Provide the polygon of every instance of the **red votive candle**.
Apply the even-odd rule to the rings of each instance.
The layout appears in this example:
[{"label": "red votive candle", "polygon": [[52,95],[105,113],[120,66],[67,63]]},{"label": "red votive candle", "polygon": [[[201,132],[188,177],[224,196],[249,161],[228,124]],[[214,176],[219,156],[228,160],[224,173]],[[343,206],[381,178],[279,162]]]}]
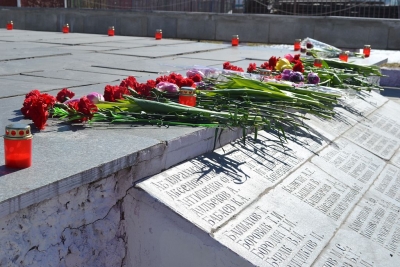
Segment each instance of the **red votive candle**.
[{"label": "red votive candle", "polygon": [[348,53],[347,51],[345,52],[341,52],[339,55],[339,59],[342,61],[347,62],[348,60]]},{"label": "red votive candle", "polygon": [[65,24],[62,29],[62,31],[64,34],[69,33],[69,25],[67,24]]},{"label": "red votive candle", "polygon": [[232,46],[238,46],[239,44],[239,35],[233,35],[231,41]]},{"label": "red votive candle", "polygon": [[363,51],[364,57],[369,57],[370,55],[371,50],[371,46],[369,45],[364,45]]},{"label": "red votive candle", "polygon": [[299,51],[301,47],[301,39],[295,39],[294,44],[294,51]]},{"label": "red votive candle", "polygon": [[115,34],[115,30],[114,26],[112,26],[108,28],[108,36],[114,36]]},{"label": "red votive candle", "polygon": [[5,130],[4,141],[4,147],[5,163],[6,167],[11,168],[26,168],[31,166],[32,158],[32,136],[30,126],[23,124],[17,123],[15,124],[11,124],[6,126]]},{"label": "red votive candle", "polygon": [[194,107],[196,104],[196,99],[197,97],[195,88],[189,87],[183,87],[180,89],[179,96],[179,102],[180,104]]},{"label": "red votive candle", "polygon": [[314,67],[322,68],[322,60],[321,59],[317,59],[317,57],[314,61]]},{"label": "red votive candle", "polygon": [[6,29],[9,30],[13,30],[13,21],[8,21],[6,25]]},{"label": "red votive candle", "polygon": [[157,29],[155,33],[155,39],[157,40],[161,40],[162,38],[162,29]]}]

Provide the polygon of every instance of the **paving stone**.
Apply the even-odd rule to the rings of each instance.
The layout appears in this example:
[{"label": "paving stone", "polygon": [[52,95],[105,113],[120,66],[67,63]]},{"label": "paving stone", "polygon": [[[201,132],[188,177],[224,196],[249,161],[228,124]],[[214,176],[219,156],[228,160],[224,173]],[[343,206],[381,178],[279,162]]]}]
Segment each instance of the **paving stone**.
[{"label": "paving stone", "polygon": [[192,43],[188,44],[177,44],[165,46],[151,46],[143,48],[122,49],[114,51],[106,52],[108,53],[120,55],[139,56],[143,57],[154,58],[187,54],[203,51],[222,49],[228,47],[225,45],[219,45],[203,43]]},{"label": "paving stone", "polygon": [[36,77],[40,77],[65,80],[80,81],[88,83],[114,82],[119,81],[127,77],[120,75],[101,74],[88,72],[75,71],[71,70],[56,70],[52,71],[46,70],[47,71],[35,72],[23,73],[23,75]]}]

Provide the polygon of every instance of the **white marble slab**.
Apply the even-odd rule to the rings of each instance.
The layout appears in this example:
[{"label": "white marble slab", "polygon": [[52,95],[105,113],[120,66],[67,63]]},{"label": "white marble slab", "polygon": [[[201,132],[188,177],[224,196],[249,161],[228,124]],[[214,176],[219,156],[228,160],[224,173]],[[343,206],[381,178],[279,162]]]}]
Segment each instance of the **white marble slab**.
[{"label": "white marble slab", "polygon": [[137,187],[141,188],[187,219],[207,232],[211,232],[236,215],[265,191],[279,183],[292,171],[303,163],[317,150],[327,144],[322,140],[298,136],[294,142],[290,140],[284,147],[278,138],[262,131],[258,136],[258,142],[248,142],[244,147],[241,140],[198,158],[182,164],[139,183]]},{"label": "white marble slab", "polygon": [[317,212],[307,204],[299,202],[294,196],[290,195],[282,196],[281,190],[273,190],[259,199],[236,217],[215,232],[214,238],[228,248],[249,261],[256,266],[309,266],[324,248],[335,232],[336,226],[331,220],[327,220],[325,215]]},{"label": "white marble slab", "polygon": [[368,192],[357,205],[345,223],[330,242],[313,266],[365,266],[394,267],[399,266],[400,258],[399,239],[400,241],[400,205],[391,201],[387,201],[381,198],[381,194],[377,194]]},{"label": "white marble slab", "polygon": [[360,124],[358,124],[345,133],[343,136],[360,146],[384,159],[389,160],[395,152],[400,146],[400,139],[392,136],[388,133],[376,127],[365,126]]},{"label": "white marble slab", "polygon": [[385,163],[383,160],[362,148],[344,138],[340,138],[323,150],[311,159],[312,162],[327,173],[351,186],[354,182],[360,182],[364,185],[362,191],[364,192],[367,190],[384,167]]},{"label": "white marble slab", "polygon": [[284,199],[286,199],[286,195],[289,194],[297,198],[298,208],[301,209],[304,203],[313,208],[313,213],[321,213],[325,215],[327,221],[334,221],[338,228],[361,197],[364,190],[365,192],[364,184],[354,179],[349,181],[342,176],[337,178],[333,177],[319,168],[314,164],[307,162],[290,175],[275,189],[283,192],[278,194]]}]

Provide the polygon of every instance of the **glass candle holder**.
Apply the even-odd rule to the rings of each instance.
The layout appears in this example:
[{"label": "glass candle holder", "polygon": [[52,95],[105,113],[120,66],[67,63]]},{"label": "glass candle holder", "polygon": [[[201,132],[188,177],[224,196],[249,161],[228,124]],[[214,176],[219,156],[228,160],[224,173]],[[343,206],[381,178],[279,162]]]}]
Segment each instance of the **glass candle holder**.
[{"label": "glass candle holder", "polygon": [[239,44],[239,35],[233,35],[231,41],[232,46],[238,46]]},{"label": "glass candle holder", "polygon": [[196,92],[195,88],[189,87],[183,87],[180,89],[179,96],[179,102],[180,104],[194,107],[196,104],[197,95],[195,94]]},{"label": "glass candle holder", "polygon": [[62,29],[62,31],[64,34],[69,33],[69,24],[65,24]]},{"label": "glass candle holder", "polygon": [[299,51],[301,48],[301,39],[295,39],[294,44],[294,51]]},{"label": "glass candle holder", "polygon": [[161,40],[162,38],[162,29],[157,29],[155,33],[155,39],[157,40]]},{"label": "glass candle holder", "polygon": [[371,46],[369,45],[364,45],[363,52],[365,58],[366,56],[366,58],[370,56],[371,48]]},{"label": "glass candle holder", "polygon": [[114,36],[115,34],[115,30],[114,26],[110,26],[108,29],[108,36]]},{"label": "glass candle holder", "polygon": [[4,141],[4,147],[5,163],[6,167],[11,168],[26,168],[31,166],[32,158],[32,136],[30,126],[23,124],[17,123],[15,124],[11,124],[6,126],[5,130]]},{"label": "glass candle holder", "polygon": [[271,75],[271,70],[265,69],[260,69],[259,73],[262,79],[265,80],[263,79],[268,79]]},{"label": "glass candle holder", "polygon": [[344,52],[343,50],[339,55],[339,59],[342,61],[347,62],[348,60],[348,52],[346,51]]},{"label": "glass candle holder", "polygon": [[6,29],[9,30],[13,30],[13,21],[8,21],[6,25]]},{"label": "glass candle holder", "polygon": [[322,68],[322,60],[321,59],[317,59],[317,57],[314,61],[314,67]]}]

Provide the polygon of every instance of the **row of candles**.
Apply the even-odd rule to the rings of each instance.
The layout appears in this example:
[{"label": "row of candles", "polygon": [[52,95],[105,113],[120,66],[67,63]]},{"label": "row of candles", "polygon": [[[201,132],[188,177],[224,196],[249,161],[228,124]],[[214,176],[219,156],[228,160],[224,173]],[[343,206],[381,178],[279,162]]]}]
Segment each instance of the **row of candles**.
[{"label": "row of candles", "polygon": [[[301,39],[295,39],[294,46],[294,51],[302,51],[300,52],[305,53],[307,52],[307,48],[305,47],[301,47]],[[342,51],[339,55],[339,59],[342,61],[347,62],[348,60],[349,55],[349,51]],[[365,58],[367,58],[370,56],[371,50],[371,46],[369,45],[364,45],[363,52]]]}]

